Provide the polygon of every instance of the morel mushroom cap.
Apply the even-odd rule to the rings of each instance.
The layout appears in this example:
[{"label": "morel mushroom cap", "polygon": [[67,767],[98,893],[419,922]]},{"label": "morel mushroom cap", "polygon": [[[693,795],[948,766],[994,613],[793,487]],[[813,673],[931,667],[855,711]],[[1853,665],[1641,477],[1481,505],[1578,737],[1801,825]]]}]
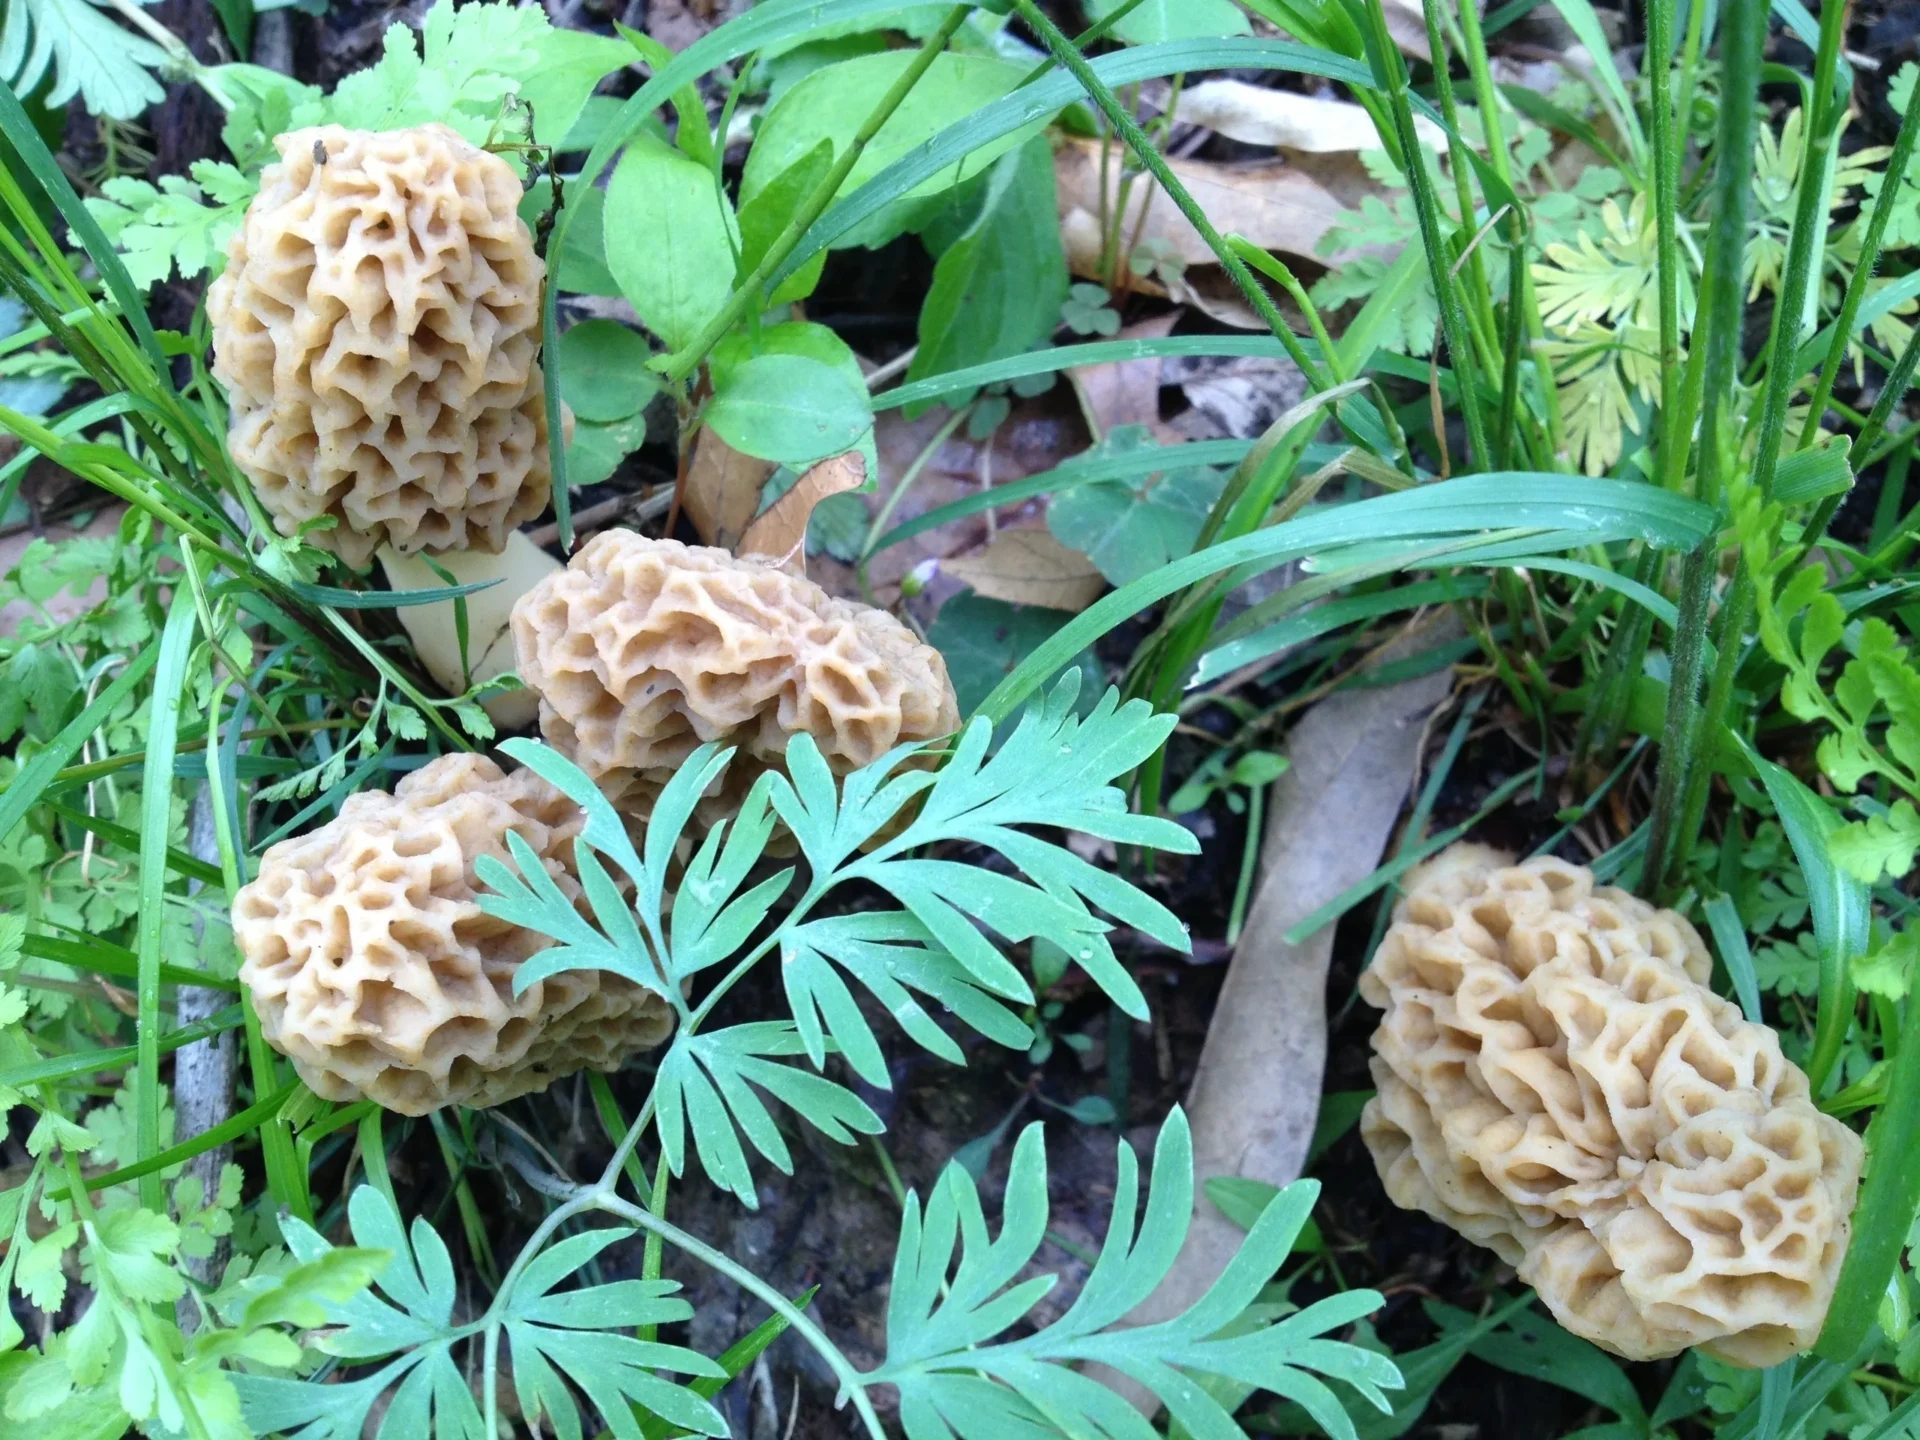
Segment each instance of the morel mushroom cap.
[{"label": "morel mushroom cap", "polygon": [[903,743],[934,739],[959,727],[957,702],[941,655],[886,611],[832,597],[814,583],[780,569],[777,561],[614,530],[601,534],[515,606],[513,626],[520,676],[541,698],[541,728],[547,741],[574,759],[623,809],[647,814],[663,785],[699,744],[719,740],[738,747],[721,795],[707,798],[706,819],[732,813],[745,790],[764,770],[782,768],[789,737],[808,732],[835,773],[848,773]]},{"label": "morel mushroom cap", "polygon": [[419,1115],[449,1104],[493,1106],[581,1069],[614,1070],[632,1053],[659,1044],[673,1030],[672,1011],[662,996],[602,970],[563,971],[512,994],[517,966],[551,940],[482,911],[474,861],[484,854],[507,860],[506,835],[511,829],[527,841],[564,893],[579,898],[571,843],[585,821],[576,805],[528,769],[506,775],[483,756],[443,755],[400,782],[394,794],[363,792],[349,798],[333,822],[268,849],[258,876],[235,898],[234,931],[263,1033],[316,1093],[339,1102],[366,1097],[402,1114]]},{"label": "morel mushroom cap", "polygon": [[217,374],[228,389],[231,410],[230,449],[284,535],[323,515],[339,522],[309,537],[358,568],[383,541],[405,554],[421,549],[502,548],[507,533],[545,508],[550,489],[542,376],[537,364],[544,265],[517,210],[523,187],[508,164],[436,124],[382,133],[316,126],[276,137],[281,162],[269,166],[208,296]]},{"label": "morel mushroom cap", "polygon": [[1496,851],[1456,845],[1413,880],[1360,986],[1364,998],[1387,1011],[1373,1038],[1378,1093],[1363,1115],[1362,1132],[1393,1201],[1438,1218],[1512,1263],[1567,1329],[1630,1359],[1656,1359],[1695,1345],[1738,1365],[1769,1366],[1814,1343],[1826,1313],[1846,1246],[1863,1150],[1856,1134],[1812,1105],[1806,1076],[1783,1057],[1775,1034],[1708,990],[1709,954],[1689,922],[1614,888],[1595,888],[1591,871],[1546,857],[1514,865]]}]

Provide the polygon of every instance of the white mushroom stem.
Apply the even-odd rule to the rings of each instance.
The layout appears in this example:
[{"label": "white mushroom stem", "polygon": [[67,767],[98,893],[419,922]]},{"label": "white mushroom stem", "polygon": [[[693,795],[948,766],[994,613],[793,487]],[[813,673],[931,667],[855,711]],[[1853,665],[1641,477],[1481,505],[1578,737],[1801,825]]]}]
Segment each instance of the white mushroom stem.
[{"label": "white mushroom stem", "polygon": [[[514,603],[548,575],[564,568],[523,533],[515,530],[499,555],[475,550],[449,552],[432,560],[461,584],[491,581],[501,582],[464,597],[469,639],[463,656],[459,640],[455,599],[398,608],[395,612],[430,675],[452,695],[515,668],[515,650],[508,623]],[[378,555],[389,584],[396,591],[440,589],[448,583],[421,555],[402,556],[383,546]],[[531,726],[537,715],[538,697],[522,689],[487,697],[481,703],[496,724],[507,730]]]}]

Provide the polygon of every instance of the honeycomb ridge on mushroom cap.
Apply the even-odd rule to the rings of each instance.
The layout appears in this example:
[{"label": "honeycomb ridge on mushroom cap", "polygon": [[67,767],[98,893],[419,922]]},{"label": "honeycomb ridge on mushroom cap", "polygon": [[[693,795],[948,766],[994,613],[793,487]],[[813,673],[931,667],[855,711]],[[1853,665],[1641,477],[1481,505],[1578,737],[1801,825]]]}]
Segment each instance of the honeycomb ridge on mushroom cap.
[{"label": "honeycomb ridge on mushroom cap", "polygon": [[1806,1076],[1782,1055],[1776,1035],[1706,988],[1711,962],[1696,930],[1681,916],[1595,882],[1590,871],[1547,856],[1518,864],[1481,846],[1458,845],[1413,877],[1392,925],[1360,982],[1363,997],[1386,1012],[1373,1038],[1376,1091],[1360,1127],[1391,1199],[1439,1219],[1513,1264],[1567,1329],[1630,1359],[1662,1358],[1694,1345],[1733,1363],[1766,1367],[1812,1345],[1823,1322],[1846,1246],[1863,1150],[1856,1134],[1812,1105]]},{"label": "honeycomb ridge on mushroom cap", "polygon": [[570,899],[582,895],[573,871],[573,840],[585,821],[577,806],[528,769],[507,775],[484,756],[456,754],[440,757],[401,781],[393,794],[362,792],[347,799],[336,820],[268,849],[258,876],[235,897],[234,931],[263,1033],[316,1093],[338,1102],[369,1098],[399,1113],[418,1115],[451,1103],[487,1107],[538,1089],[578,1069],[614,1070],[630,1055],[668,1038],[673,1012],[660,995],[603,970],[562,971],[513,995],[512,978],[520,963],[552,941],[482,911],[474,862],[484,854],[507,861],[507,832],[519,833]]},{"label": "honeycomb ridge on mushroom cap", "polygon": [[228,247],[228,264],[208,292],[217,375],[229,391],[229,449],[285,535],[318,517],[333,516],[336,526],[310,532],[311,541],[362,567],[383,540],[402,553],[453,548],[500,549],[508,532],[544,509],[550,490],[542,375],[537,364],[544,265],[517,210],[523,190],[512,168],[442,124],[377,133],[321,125],[276,137],[281,162],[265,167],[260,190]]},{"label": "honeycomb ridge on mushroom cap", "polygon": [[520,675],[541,696],[541,732],[631,814],[647,814],[663,785],[699,744],[721,740],[738,748],[719,795],[707,797],[700,811],[705,822],[731,813],[758,774],[783,767],[788,738],[810,733],[834,773],[846,774],[904,743],[934,739],[959,728],[957,702],[940,654],[887,612],[836,598],[770,560],[612,530],[586,544],[565,570],[548,577],[516,603],[512,621]]}]

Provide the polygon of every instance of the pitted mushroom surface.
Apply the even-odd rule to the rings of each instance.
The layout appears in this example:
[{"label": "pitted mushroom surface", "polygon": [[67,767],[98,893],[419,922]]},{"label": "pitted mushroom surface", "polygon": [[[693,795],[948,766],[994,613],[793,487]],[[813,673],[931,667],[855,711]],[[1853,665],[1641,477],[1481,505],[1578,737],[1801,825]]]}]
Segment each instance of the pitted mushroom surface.
[{"label": "pitted mushroom surface", "polygon": [[537,363],[544,265],[517,210],[523,189],[512,168],[443,125],[379,132],[319,126],[277,136],[280,163],[269,165],[208,297],[217,375],[229,390],[231,452],[285,535],[312,519],[332,516],[337,525],[310,532],[311,541],[362,567],[383,541],[398,551],[501,548],[509,532],[544,509],[550,491],[542,376]]},{"label": "pitted mushroom surface", "polygon": [[1596,887],[1590,871],[1550,857],[1518,863],[1481,846],[1457,845],[1413,876],[1388,932],[1361,981],[1362,996],[1386,1012],[1374,1036],[1376,1096],[1363,1115],[1362,1133],[1393,1201],[1433,1216],[1512,1263],[1567,1329],[1630,1359],[1656,1359],[1695,1345],[1733,1363],[1766,1367],[1812,1345],[1823,1322],[1847,1243],[1863,1151],[1856,1134],[1812,1105],[1806,1076],[1782,1055],[1776,1034],[1707,989],[1709,954],[1690,923],[1617,889]]},{"label": "pitted mushroom surface", "polygon": [[647,815],[661,788],[698,744],[720,740],[739,748],[720,795],[707,797],[701,813],[709,821],[736,812],[740,797],[761,772],[782,767],[789,737],[810,734],[835,774],[848,773],[903,743],[934,739],[959,728],[957,703],[941,655],[886,611],[836,598],[770,560],[614,530],[601,534],[515,605],[513,627],[520,676],[541,697],[542,735],[595,779],[616,803],[635,815]]},{"label": "pitted mushroom surface", "polygon": [[582,1069],[614,1070],[633,1053],[662,1043],[673,1029],[672,1011],[662,996],[602,970],[565,970],[513,995],[512,976],[523,961],[552,941],[482,911],[474,861],[484,854],[508,861],[507,832],[525,838],[564,894],[579,899],[572,844],[584,821],[576,805],[530,770],[507,775],[483,756],[444,755],[401,781],[394,793],[362,792],[347,799],[335,821],[269,848],[257,877],[235,898],[234,931],[263,1033],[316,1093],[339,1102],[367,1097],[394,1111],[417,1116],[448,1104],[495,1105]]}]

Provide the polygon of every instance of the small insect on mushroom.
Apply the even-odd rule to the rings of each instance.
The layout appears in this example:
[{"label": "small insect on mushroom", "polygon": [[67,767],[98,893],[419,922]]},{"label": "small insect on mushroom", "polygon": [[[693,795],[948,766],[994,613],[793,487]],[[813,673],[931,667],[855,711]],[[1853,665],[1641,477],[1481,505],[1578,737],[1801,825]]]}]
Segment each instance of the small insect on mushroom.
[{"label": "small insect on mushroom", "polygon": [[1617,889],[1596,887],[1590,871],[1547,856],[1517,864],[1482,846],[1456,845],[1410,877],[1406,896],[1360,984],[1363,997],[1386,1012],[1373,1038],[1376,1094],[1362,1117],[1362,1133],[1392,1200],[1442,1221],[1513,1265],[1566,1329],[1629,1359],[1659,1359],[1694,1345],[1738,1366],[1769,1367],[1814,1344],[1844,1257],[1863,1151],[1857,1135],[1812,1105],[1806,1076],[1783,1057],[1776,1034],[1706,988],[1710,956],[1691,924]]},{"label": "small insect on mushroom", "polygon": [[580,900],[572,843],[585,822],[577,806],[529,770],[507,775],[483,756],[457,754],[440,757],[401,781],[394,793],[362,792],[348,798],[333,822],[269,848],[257,877],[236,895],[232,925],[243,962],[238,976],[251,993],[264,1035],[318,1095],[341,1102],[367,1098],[401,1114],[420,1115],[446,1105],[490,1106],[539,1089],[580,1069],[613,1070],[633,1054],[661,1043],[673,1030],[672,1008],[663,996],[603,970],[567,969],[513,993],[514,972],[551,939],[485,913],[474,862],[484,854],[507,862],[509,830],[526,840],[565,895]]}]

